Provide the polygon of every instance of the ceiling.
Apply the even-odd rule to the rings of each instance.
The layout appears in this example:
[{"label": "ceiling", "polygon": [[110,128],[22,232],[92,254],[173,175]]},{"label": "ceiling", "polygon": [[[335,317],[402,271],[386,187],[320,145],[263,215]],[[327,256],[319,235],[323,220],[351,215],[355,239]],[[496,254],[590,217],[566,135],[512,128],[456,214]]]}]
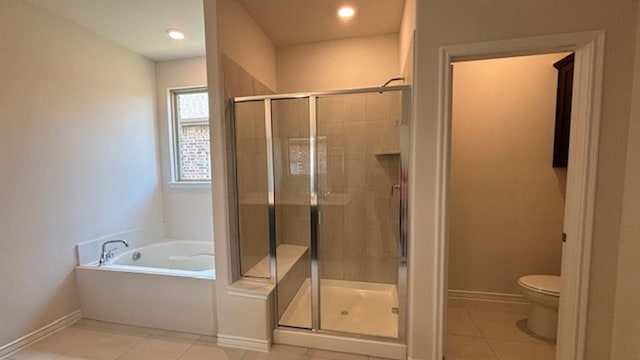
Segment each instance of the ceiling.
[{"label": "ceiling", "polygon": [[[204,18],[202,4],[202,0],[29,0],[32,2],[99,35],[115,42],[130,50],[155,61],[198,56],[204,55],[205,51],[204,28]],[[185,31],[186,39],[177,41],[169,39],[164,32],[167,27],[177,27]]]},{"label": "ceiling", "polygon": [[[276,46],[281,46],[313,42],[392,33],[399,32],[404,4],[404,0],[238,0]],[[357,13],[350,21],[341,21],[336,14],[339,7],[347,4],[355,7]]]},{"label": "ceiling", "polygon": [[[205,55],[204,22],[202,0],[28,0],[56,14],[153,61],[157,61]],[[276,46],[280,46],[329,40],[393,33],[399,31],[403,8],[405,0],[236,0],[242,5]],[[336,14],[338,8],[346,4],[354,6],[357,14],[348,21],[340,20]],[[186,39],[177,41],[170,39],[165,34],[166,27],[177,27],[185,31]]]}]

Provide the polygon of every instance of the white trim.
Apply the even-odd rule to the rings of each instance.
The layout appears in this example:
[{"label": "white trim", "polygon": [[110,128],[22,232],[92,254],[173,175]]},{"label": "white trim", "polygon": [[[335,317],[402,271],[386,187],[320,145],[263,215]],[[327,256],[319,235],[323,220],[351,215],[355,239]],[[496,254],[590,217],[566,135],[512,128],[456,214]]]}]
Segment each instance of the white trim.
[{"label": "white trim", "polygon": [[564,231],[567,235],[567,242],[563,244],[562,267],[562,283],[560,303],[557,359],[583,359],[586,333],[588,294],[595,204],[596,182],[604,60],[605,38],[604,33],[599,33],[592,41],[576,49],[574,72],[569,163],[568,168]]},{"label": "white trim", "polygon": [[217,334],[217,342],[219,346],[224,347],[236,348],[245,350],[262,352],[267,353],[270,351],[271,339],[265,340],[255,339],[243,337],[229,335]]},{"label": "white trim", "polygon": [[514,303],[522,303],[524,304],[529,303],[526,299],[522,294],[501,293],[461,290],[449,289],[447,293],[449,299],[463,299],[485,301],[497,302]]},{"label": "white trim", "polygon": [[584,354],[594,208],[600,116],[604,59],[604,31],[592,31],[528,38],[446,46],[440,48],[439,75],[438,143],[436,195],[438,194],[436,213],[435,271],[434,297],[434,315],[433,358],[440,359],[443,355],[444,314],[443,309],[445,301],[447,252],[446,229],[446,207],[447,185],[450,154],[450,124],[452,96],[451,89],[451,62],[512,56],[538,54],[563,51],[575,51],[576,56],[574,76],[570,148],[564,230],[568,240],[563,246],[562,267],[562,294],[560,301],[559,326],[556,359],[577,360],[584,358]]},{"label": "white trim", "polygon": [[274,343],[283,344],[334,351],[359,354],[390,359],[405,359],[407,355],[407,346],[399,343],[372,340],[361,338],[347,338],[333,335],[318,333],[311,333],[305,330],[283,329],[278,328],[274,330]]},{"label": "white trim", "polygon": [[208,181],[175,181],[167,183],[167,187],[170,189],[211,189],[211,182],[210,180]]},{"label": "white trim", "polygon": [[35,342],[67,327],[81,319],[81,311],[77,310],[56,320],[22,337],[5,345],[0,347],[0,358],[3,358],[12,354],[30,345]]}]

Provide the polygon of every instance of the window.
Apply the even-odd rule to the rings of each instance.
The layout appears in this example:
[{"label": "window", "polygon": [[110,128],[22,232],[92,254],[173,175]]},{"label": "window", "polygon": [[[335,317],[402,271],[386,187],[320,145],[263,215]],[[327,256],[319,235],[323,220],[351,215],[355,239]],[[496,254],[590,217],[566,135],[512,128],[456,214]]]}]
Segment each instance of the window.
[{"label": "window", "polygon": [[[292,175],[310,175],[310,169],[309,138],[288,138],[289,168],[289,173]],[[326,136],[317,136],[317,146],[318,168],[319,173],[326,174],[327,170],[327,151]]]},{"label": "window", "polygon": [[171,90],[173,142],[172,150],[173,166],[173,182],[208,182],[211,178],[210,155],[210,139],[208,97],[206,88]]}]

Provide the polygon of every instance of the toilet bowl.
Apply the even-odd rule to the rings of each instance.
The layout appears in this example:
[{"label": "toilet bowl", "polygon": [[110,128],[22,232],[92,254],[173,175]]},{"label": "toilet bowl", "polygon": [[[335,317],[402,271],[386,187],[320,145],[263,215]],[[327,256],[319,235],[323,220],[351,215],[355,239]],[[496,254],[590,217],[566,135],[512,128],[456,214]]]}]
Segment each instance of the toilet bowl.
[{"label": "toilet bowl", "polygon": [[528,329],[539,336],[550,339],[556,339],[557,333],[558,312],[560,291],[560,276],[548,275],[527,275],[522,277],[518,280],[518,284],[522,293],[531,303],[527,324]]}]

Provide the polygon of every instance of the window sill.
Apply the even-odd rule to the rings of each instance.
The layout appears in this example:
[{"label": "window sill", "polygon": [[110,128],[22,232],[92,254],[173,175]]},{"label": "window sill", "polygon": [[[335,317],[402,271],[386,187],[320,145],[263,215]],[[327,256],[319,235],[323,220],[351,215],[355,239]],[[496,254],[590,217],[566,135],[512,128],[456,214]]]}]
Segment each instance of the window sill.
[{"label": "window sill", "polygon": [[211,187],[211,182],[209,181],[201,181],[195,182],[197,181],[189,182],[184,181],[180,182],[169,182],[167,185],[169,189],[210,189]]}]

